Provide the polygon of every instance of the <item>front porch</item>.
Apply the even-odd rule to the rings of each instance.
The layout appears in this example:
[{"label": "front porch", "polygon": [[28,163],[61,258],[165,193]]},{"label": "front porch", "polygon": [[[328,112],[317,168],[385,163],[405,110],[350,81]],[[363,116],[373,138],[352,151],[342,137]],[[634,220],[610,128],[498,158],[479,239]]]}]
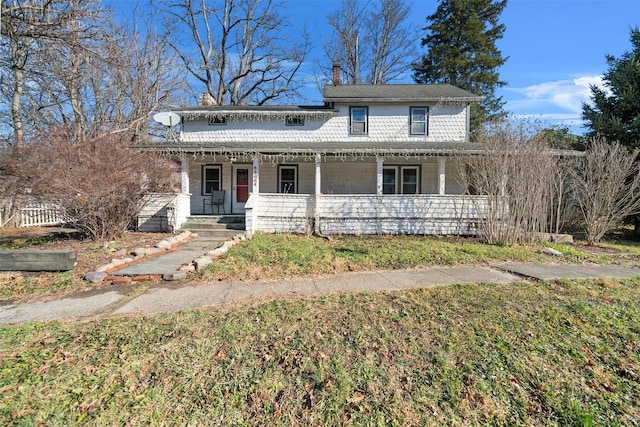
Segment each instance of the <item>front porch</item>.
[{"label": "front porch", "polygon": [[[472,235],[477,233],[477,225],[485,216],[488,197],[464,195],[458,179],[459,165],[454,157],[421,153],[398,155],[363,154],[346,156],[315,153],[281,155],[227,153],[223,154],[203,154],[198,157],[181,156],[181,178],[183,192],[168,206],[173,206],[175,229],[186,228],[187,218],[197,218],[200,223],[208,221],[209,214],[222,212],[244,217],[247,231],[341,234],[441,234]],[[223,192],[223,204],[215,206],[207,205],[207,199]]]}]

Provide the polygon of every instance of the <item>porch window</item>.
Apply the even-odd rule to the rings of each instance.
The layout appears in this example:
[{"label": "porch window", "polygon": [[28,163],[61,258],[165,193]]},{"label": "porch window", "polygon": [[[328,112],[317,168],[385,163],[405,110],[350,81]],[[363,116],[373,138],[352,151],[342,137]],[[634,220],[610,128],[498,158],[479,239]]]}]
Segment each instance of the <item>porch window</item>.
[{"label": "porch window", "polygon": [[428,107],[410,107],[410,135],[428,135],[428,115],[429,111]]},{"label": "porch window", "polygon": [[419,166],[385,166],[383,169],[383,194],[419,194]]},{"label": "porch window", "polygon": [[297,194],[298,191],[297,186],[297,166],[287,166],[281,165],[279,167],[278,178],[279,182],[278,187],[280,193],[291,194]]},{"label": "porch window", "polygon": [[397,194],[397,167],[383,167],[383,194]]},{"label": "porch window", "polygon": [[368,107],[350,107],[350,135],[368,135]]},{"label": "porch window", "polygon": [[210,195],[214,191],[221,190],[222,187],[221,182],[221,166],[217,165],[204,165],[202,173],[202,195]]},{"label": "porch window", "polygon": [[418,167],[414,166],[409,167],[403,166],[401,169],[402,176],[402,180],[401,187],[402,185],[402,190],[401,194],[419,194],[418,179]]}]

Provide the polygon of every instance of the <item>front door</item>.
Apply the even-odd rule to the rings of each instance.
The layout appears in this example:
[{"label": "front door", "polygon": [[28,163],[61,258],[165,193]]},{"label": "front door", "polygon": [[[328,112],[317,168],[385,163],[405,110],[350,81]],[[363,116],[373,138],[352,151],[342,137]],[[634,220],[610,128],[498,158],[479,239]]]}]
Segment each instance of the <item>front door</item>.
[{"label": "front door", "polygon": [[249,197],[250,191],[250,177],[251,167],[244,165],[234,165],[233,186],[233,205],[232,207],[233,213],[244,213],[244,206]]}]

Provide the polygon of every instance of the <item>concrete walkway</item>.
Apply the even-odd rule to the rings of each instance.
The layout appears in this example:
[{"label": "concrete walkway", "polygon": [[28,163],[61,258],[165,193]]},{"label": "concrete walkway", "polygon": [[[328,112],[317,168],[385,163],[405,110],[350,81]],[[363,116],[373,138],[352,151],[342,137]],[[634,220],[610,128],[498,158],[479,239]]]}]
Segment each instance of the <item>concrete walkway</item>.
[{"label": "concrete walkway", "polygon": [[202,237],[197,237],[180,246],[178,249],[160,256],[149,258],[143,261],[113,272],[112,275],[123,276],[148,275],[162,275],[174,273],[184,264],[194,260],[203,254],[220,246],[226,239]]},{"label": "concrete walkway", "polygon": [[481,282],[488,283],[508,283],[529,278],[541,280],[587,278],[623,278],[640,276],[640,268],[629,268],[613,266],[545,265],[514,263],[497,263],[491,266],[435,267],[421,270],[351,273],[311,278],[265,282],[232,282],[176,287],[175,283],[161,282],[153,286],[140,295],[133,297],[117,290],[93,291],[55,301],[0,306],[0,324],[13,324],[31,321],[70,320],[81,320],[130,315],[145,315],[231,303],[266,297],[315,296],[324,294],[369,291],[385,291],[412,288]]}]

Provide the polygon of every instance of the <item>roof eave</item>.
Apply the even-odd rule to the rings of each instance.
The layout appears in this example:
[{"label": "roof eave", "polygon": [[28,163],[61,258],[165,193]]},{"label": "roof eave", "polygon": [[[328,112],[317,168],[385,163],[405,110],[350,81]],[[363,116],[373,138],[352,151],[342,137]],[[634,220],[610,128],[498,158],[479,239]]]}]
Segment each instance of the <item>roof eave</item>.
[{"label": "roof eave", "polygon": [[428,102],[444,103],[473,102],[478,102],[482,101],[482,97],[436,97],[414,98],[378,98],[371,97],[367,98],[359,97],[325,97],[326,102],[357,103],[405,103]]}]

